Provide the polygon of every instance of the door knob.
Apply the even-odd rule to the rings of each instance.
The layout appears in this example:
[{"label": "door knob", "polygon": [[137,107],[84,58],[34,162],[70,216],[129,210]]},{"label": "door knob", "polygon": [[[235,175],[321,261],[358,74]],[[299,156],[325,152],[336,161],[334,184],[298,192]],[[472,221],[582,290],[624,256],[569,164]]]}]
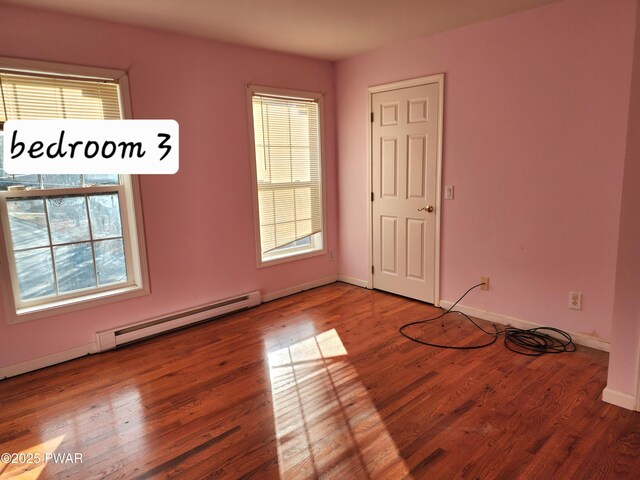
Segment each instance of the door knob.
[{"label": "door knob", "polygon": [[427,205],[429,206],[423,207],[418,209],[418,211],[425,211],[430,213],[433,212],[434,208],[432,205]]}]

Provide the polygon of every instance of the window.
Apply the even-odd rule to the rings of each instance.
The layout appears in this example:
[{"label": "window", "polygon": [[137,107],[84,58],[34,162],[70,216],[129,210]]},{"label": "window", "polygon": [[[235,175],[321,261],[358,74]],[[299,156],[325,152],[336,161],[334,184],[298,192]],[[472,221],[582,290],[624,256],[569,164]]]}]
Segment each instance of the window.
[{"label": "window", "polygon": [[324,253],[324,227],[323,208],[321,126],[323,95],[296,91],[286,91],[264,87],[250,86],[249,91],[252,115],[254,163],[254,193],[256,208],[256,227],[259,265],[278,263],[306,256]]},{"label": "window", "polygon": [[14,320],[26,320],[54,313],[52,309],[70,309],[98,302],[145,293],[146,276],[141,227],[138,221],[137,182],[134,176],[122,175],[11,175],[4,172],[2,153],[2,126],[7,119],[125,119],[127,80],[124,72],[21,61],[0,58],[0,209],[7,264],[2,270],[3,290],[11,293],[4,301],[13,306]]}]

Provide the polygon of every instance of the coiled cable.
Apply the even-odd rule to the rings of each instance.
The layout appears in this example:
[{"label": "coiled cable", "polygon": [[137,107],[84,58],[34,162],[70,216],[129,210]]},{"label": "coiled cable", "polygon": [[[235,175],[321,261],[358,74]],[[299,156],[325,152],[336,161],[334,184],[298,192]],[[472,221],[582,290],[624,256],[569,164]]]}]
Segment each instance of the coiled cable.
[{"label": "coiled cable", "polygon": [[[439,348],[465,350],[485,348],[495,343],[500,335],[504,335],[504,345],[509,350],[522,355],[533,356],[540,356],[546,353],[555,353],[572,352],[576,351],[576,346],[569,334],[559,329],[551,327],[539,327],[528,329],[521,329],[509,326],[501,330],[493,323],[492,326],[494,331],[487,331],[470,317],[462,312],[453,309],[468,293],[484,284],[480,283],[470,288],[448,309],[439,315],[432,318],[410,322],[399,327],[399,333],[406,338],[414,342],[424,345]],[[406,330],[415,325],[430,323],[446,317],[451,314],[461,315],[484,334],[490,337],[488,341],[475,345],[446,345],[420,339],[410,334]],[[442,324],[444,328],[444,319]]]}]

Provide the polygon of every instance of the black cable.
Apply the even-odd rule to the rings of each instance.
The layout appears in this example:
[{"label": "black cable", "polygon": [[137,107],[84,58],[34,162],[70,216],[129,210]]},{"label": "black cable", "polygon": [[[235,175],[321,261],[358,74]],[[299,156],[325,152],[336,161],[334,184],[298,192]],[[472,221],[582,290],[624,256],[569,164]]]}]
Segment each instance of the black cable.
[{"label": "black cable", "polygon": [[[472,319],[462,312],[457,311],[453,311],[453,309],[470,291],[484,284],[483,282],[470,288],[447,310],[438,316],[428,319],[411,322],[401,326],[399,329],[399,333],[410,340],[425,345],[440,348],[457,349],[464,350],[484,348],[496,342],[499,335],[497,327],[493,325],[495,333],[487,332]],[[493,338],[489,341],[480,345],[466,346],[444,345],[423,341],[404,332],[405,329],[414,325],[428,323],[444,317],[451,313],[455,313],[461,315],[467,319],[480,330]]]},{"label": "black cable", "polygon": [[[452,310],[468,293],[485,284],[481,283],[470,288],[448,309],[439,315],[428,319],[415,321],[402,325],[399,329],[399,334],[412,341],[424,345],[440,348],[466,350],[485,348],[495,343],[501,334],[505,334],[504,343],[506,348],[516,353],[529,356],[539,356],[545,353],[555,353],[572,352],[576,350],[576,346],[569,334],[561,330],[550,327],[540,327],[529,329],[521,329],[509,326],[499,331],[496,325],[492,324],[494,332],[487,331],[478,324],[470,317],[462,312]],[[485,334],[490,336],[491,340],[479,345],[443,345],[425,341],[405,333],[405,329],[414,325],[425,324],[443,318],[449,314],[458,314],[470,321],[474,326]]]},{"label": "black cable", "polygon": [[[569,334],[561,330],[550,327],[541,327],[524,330],[512,327],[506,327],[503,332],[505,335],[504,343],[506,348],[516,353],[531,356],[538,356],[549,353],[575,352],[576,346]],[[546,333],[540,333],[543,331],[555,332],[556,336]],[[533,353],[526,353],[528,351]]]}]

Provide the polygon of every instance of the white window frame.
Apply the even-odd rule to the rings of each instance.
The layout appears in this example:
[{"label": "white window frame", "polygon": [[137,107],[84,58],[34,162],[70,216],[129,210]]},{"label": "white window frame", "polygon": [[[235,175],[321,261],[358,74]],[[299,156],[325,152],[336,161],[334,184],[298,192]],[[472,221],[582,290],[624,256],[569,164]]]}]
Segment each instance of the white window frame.
[{"label": "white window frame", "polygon": [[[250,138],[252,185],[254,216],[255,244],[257,267],[260,268],[327,254],[327,237],[325,177],[324,132],[324,93],[249,84],[247,88],[247,107]],[[311,244],[307,246],[302,246],[278,249],[263,259],[261,248],[258,183],[256,165],[256,157],[253,104],[253,95],[265,94],[279,97],[299,99],[314,100],[318,103],[318,112],[320,163],[320,178],[322,229],[323,230],[311,236]]]},{"label": "white window frame", "polygon": [[[143,222],[139,177],[135,175],[119,175],[120,184],[111,186],[79,187],[39,190],[13,191],[0,191],[0,217],[2,224],[0,231],[0,287],[2,291],[6,323],[12,324],[38,319],[149,294],[149,279]],[[6,202],[7,198],[42,197],[79,194],[87,195],[107,192],[118,193],[128,281],[110,286],[99,287],[25,301],[20,300],[9,226]],[[119,85],[122,119],[132,119],[127,72],[118,70],[0,57],[0,70],[12,70],[18,73],[45,73],[69,76],[94,80],[99,79],[116,81]]]}]

